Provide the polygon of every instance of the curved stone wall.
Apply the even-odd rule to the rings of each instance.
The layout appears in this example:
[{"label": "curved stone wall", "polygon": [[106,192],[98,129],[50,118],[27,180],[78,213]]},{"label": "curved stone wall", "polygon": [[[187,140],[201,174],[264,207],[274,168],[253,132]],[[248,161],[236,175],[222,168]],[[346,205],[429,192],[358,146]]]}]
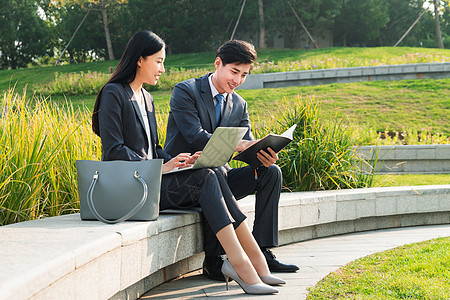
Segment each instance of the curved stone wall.
[{"label": "curved stone wall", "polygon": [[[154,287],[181,274],[200,268],[203,259],[201,225],[201,218],[197,211],[168,211],[162,213],[156,222],[126,222],[114,225],[107,225],[94,221],[81,221],[77,214],[26,222],[0,227],[0,299],[135,299]],[[279,213],[280,244],[284,244],[337,234],[381,228],[450,223],[450,185],[436,186],[400,187],[293,193],[281,194]],[[240,205],[247,214],[251,225],[254,215],[254,197],[248,197],[240,201]]]},{"label": "curved stone wall", "polygon": [[252,74],[248,75],[246,81],[237,89],[251,89],[274,88],[293,86],[304,86],[324,84],[384,80],[388,81],[393,80],[419,79],[434,78],[446,78],[450,76],[450,63],[425,63],[421,64],[409,64],[397,65],[375,66],[342,68],[299,71],[256,74]]}]

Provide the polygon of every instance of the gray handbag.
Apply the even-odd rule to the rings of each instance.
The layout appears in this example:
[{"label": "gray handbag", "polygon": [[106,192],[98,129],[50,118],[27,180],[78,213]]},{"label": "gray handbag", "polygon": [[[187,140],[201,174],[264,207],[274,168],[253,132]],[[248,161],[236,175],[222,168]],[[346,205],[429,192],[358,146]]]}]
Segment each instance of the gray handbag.
[{"label": "gray handbag", "polygon": [[81,220],[94,220],[96,219],[109,224],[113,224],[127,220],[149,221],[158,219],[159,213],[159,205],[163,159],[154,159],[143,161],[102,161],[80,160],[76,161]]}]

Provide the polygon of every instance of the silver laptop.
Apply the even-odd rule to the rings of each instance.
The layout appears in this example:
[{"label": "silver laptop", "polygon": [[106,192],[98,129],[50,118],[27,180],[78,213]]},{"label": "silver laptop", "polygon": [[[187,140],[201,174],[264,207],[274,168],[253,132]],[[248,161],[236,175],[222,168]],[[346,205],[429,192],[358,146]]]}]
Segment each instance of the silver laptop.
[{"label": "silver laptop", "polygon": [[248,129],[245,127],[218,127],[214,132],[200,155],[193,166],[185,168],[173,170],[163,174],[169,174],[175,172],[202,168],[223,166],[230,160],[237,146],[244,136]]}]

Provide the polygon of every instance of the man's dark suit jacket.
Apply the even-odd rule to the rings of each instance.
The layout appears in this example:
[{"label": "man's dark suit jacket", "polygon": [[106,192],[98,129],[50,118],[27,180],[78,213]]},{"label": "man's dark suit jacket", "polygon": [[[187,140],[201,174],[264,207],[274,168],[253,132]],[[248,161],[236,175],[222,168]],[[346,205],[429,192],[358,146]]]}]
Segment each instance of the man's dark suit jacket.
[{"label": "man's dark suit jacket", "polygon": [[[102,160],[119,160],[136,161],[148,159],[147,155],[149,147],[144,125],[143,118],[133,92],[129,84],[113,83],[109,83],[103,89],[101,93],[98,115],[100,134],[102,142]],[[163,158],[165,162],[171,158],[160,146],[157,134],[157,125],[155,116],[155,112],[152,95],[143,89],[142,90],[145,100],[151,135],[151,150],[153,154],[153,158]]]},{"label": "man's dark suit jacket", "polygon": [[[199,78],[191,79],[177,84],[173,90],[170,102],[170,109],[166,135],[166,140],[164,148],[167,153],[173,156],[183,152],[193,153],[203,149],[214,131],[218,126],[216,122],[214,105],[211,91],[208,79],[209,74]],[[246,101],[235,92],[228,95],[221,119],[220,124],[221,127],[246,127],[249,129],[243,139],[253,140]]]}]

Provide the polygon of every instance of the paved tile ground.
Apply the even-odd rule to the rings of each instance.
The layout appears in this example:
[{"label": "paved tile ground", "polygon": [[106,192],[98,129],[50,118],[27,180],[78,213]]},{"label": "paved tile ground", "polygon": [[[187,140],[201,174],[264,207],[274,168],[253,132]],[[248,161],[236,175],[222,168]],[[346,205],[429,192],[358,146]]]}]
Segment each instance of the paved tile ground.
[{"label": "paved tile ground", "polygon": [[[274,295],[258,296],[264,299],[282,299],[306,299],[307,289],[314,285],[329,273],[354,260],[371,254],[404,245],[440,237],[450,236],[450,224],[448,225],[422,226],[371,231],[336,236],[296,243],[272,249],[280,261],[297,264],[301,269],[296,273],[276,274],[287,281],[287,285],[279,287],[280,293]],[[213,297],[217,297],[225,299],[252,298],[257,296],[245,294],[235,282],[230,283],[230,291],[225,291],[225,283],[210,280],[201,274],[201,269],[160,285],[147,293],[140,299],[187,299]]]}]

